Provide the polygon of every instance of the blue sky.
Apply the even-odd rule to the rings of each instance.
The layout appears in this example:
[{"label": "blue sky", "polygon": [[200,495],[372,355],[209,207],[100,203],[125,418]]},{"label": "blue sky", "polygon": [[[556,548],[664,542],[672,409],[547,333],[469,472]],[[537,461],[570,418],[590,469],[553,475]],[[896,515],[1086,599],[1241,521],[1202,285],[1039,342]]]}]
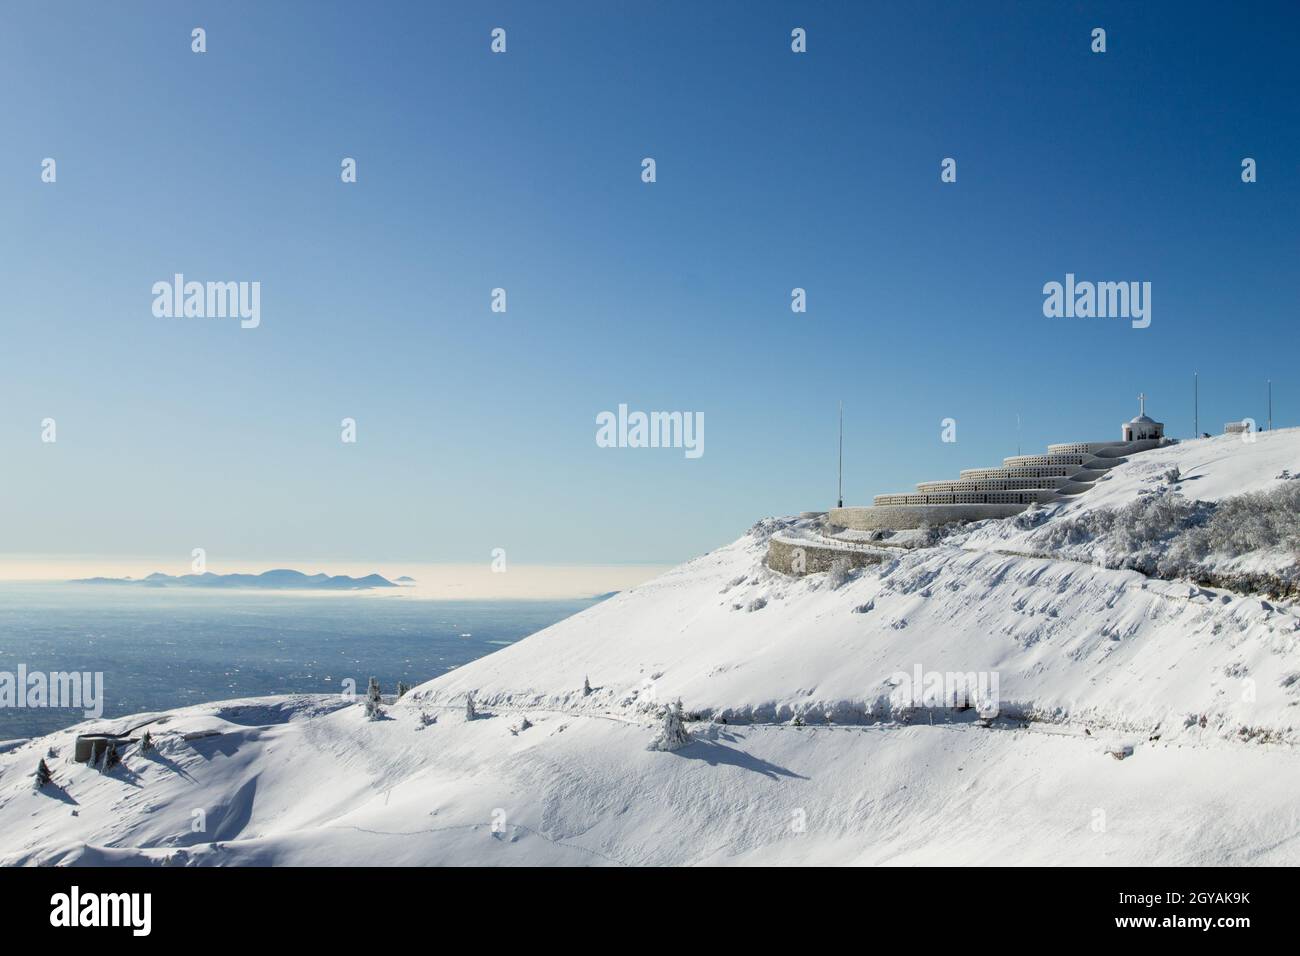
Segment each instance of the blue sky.
[{"label": "blue sky", "polygon": [[[1101,4],[598,3],[291,4],[7,3],[0,12],[1,229],[0,552],[233,556],[261,563],[292,555],[335,561],[485,561],[501,546],[515,563],[675,562],[734,538],[758,517],[830,506],[835,495],[836,401],[845,401],[845,497],[852,504],[1015,454],[1017,412],[1026,451],[1054,441],[1114,439],[1141,391],[1174,436],[1192,433],[1191,372],[1201,372],[1201,430],[1244,416],[1265,419],[1265,379],[1274,379],[1275,425],[1295,425],[1300,112],[1295,5]],[[191,279],[261,282],[262,324],[153,317],[151,285],[179,271]],[[1043,317],[1041,286],[1070,272],[1083,279],[1152,282],[1152,323]],[[706,453],[596,447],[595,415],[618,407],[704,412]],[[507,29],[508,53],[489,53],[489,31]],[[357,158],[358,183],[340,183],[342,157]],[[341,418],[357,419],[357,444],[339,442]],[[794,26],[808,30],[808,54],[789,51]],[[489,311],[491,288],[507,289],[508,313]],[[958,160],[957,183],[938,181],[943,157]],[[192,27],[207,29],[208,53],[190,52]],[[958,420],[958,442],[940,442],[942,418]],[[1090,52],[1090,30],[1107,29],[1107,53]],[[808,313],[789,310],[794,286],[807,289]],[[40,182],[42,158],[57,159],[58,182]],[[1259,182],[1242,184],[1239,164],[1257,159]],[[39,441],[43,418],[57,420],[57,444]],[[640,182],[645,156],[657,160],[657,183]]]}]

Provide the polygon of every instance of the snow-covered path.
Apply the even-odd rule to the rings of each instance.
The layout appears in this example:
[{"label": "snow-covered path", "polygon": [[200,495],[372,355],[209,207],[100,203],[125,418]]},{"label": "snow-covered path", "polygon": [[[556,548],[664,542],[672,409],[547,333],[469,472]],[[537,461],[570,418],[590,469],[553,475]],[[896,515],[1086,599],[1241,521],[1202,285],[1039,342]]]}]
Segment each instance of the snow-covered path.
[{"label": "snow-covered path", "polygon": [[[680,752],[647,752],[648,729],[634,724],[538,714],[534,726],[514,737],[502,717],[473,721],[449,714],[422,731],[410,714],[373,725],[354,707],[280,726],[277,734],[235,737],[227,757],[172,744],[158,759],[132,761],[153,812],[143,813],[120,794],[122,784],[85,768],[61,775],[78,801],[80,816],[27,788],[6,796],[2,814],[43,817],[44,826],[24,839],[7,826],[5,863],[337,864],[342,863],[442,864],[941,863],[967,866],[1018,863],[1137,864],[1294,863],[1300,827],[1293,795],[1300,782],[1300,754],[1281,746],[1142,744],[1122,762],[1107,755],[1101,740],[1022,730],[992,731],[973,726],[713,727]],[[239,833],[189,834],[187,807],[217,808],[241,816]],[[286,792],[311,805],[291,814],[276,796]],[[240,754],[259,768],[250,776],[229,763]],[[365,751],[366,760],[338,759],[344,751]],[[313,723],[313,740],[298,740]]]}]

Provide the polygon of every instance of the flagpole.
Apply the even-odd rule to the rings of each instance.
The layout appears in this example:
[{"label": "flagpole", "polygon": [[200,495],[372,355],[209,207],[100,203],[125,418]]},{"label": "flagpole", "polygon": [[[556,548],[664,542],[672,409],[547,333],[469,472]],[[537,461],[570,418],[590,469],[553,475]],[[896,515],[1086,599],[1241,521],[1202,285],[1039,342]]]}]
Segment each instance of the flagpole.
[{"label": "flagpole", "polygon": [[839,455],[838,478],[838,507],[843,508],[842,479],[843,447],[843,404],[841,399],[839,405]]}]

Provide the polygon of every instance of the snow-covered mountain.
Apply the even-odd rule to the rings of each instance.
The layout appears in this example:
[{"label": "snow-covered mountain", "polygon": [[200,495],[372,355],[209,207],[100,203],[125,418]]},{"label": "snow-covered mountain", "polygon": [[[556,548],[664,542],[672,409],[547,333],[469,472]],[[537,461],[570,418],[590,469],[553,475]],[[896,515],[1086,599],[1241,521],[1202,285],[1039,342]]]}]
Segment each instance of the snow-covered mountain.
[{"label": "snow-covered mountain", "polygon": [[[219,574],[210,572],[175,576],[156,571],[141,579],[97,577],[75,580],[69,583],[78,584],[125,585],[141,587],[238,588],[250,588],[270,590],[361,590],[399,586],[376,573],[358,577],[318,573],[309,575],[293,569],[274,569],[259,574],[243,573]],[[398,581],[410,581],[407,577]]]},{"label": "snow-covered mountain", "polygon": [[[1192,583],[1212,575],[1243,588],[1294,582],[1296,555],[1284,506],[1300,467],[1300,429],[1258,435],[1191,441],[1133,457],[1086,496],[1013,518],[980,523],[854,572],[788,577],[764,565],[767,541],[773,533],[819,533],[814,518],[766,520],[732,543],[485,658],[422,685],[369,721],[360,702],[307,696],[228,702],[96,724],[96,729],[152,734],[152,753],[127,745],[121,765],[105,773],[71,761],[76,728],[0,752],[0,863],[324,864],[1059,863],[1111,864],[1300,863],[1300,753],[1300,609],[1292,600]],[[917,675],[976,674],[996,681],[996,715],[904,699],[908,678]],[[693,741],[673,751],[647,749],[675,699],[682,699]],[[56,786],[34,790],[31,773],[48,752]]]}]

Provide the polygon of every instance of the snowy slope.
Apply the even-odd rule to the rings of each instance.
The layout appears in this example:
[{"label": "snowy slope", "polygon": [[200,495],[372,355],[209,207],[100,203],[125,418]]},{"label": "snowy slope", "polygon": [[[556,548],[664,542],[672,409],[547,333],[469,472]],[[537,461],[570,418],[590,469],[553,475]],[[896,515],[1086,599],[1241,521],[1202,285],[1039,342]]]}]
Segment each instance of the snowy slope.
[{"label": "snowy slope", "polygon": [[[1300,786],[1300,610],[1295,605],[1054,557],[1007,554],[1026,532],[1008,518],[859,571],[839,586],[826,574],[787,578],[763,566],[766,538],[794,521],[763,521],[742,538],[501,651],[421,686],[388,709],[388,720],[366,721],[360,705],[334,699],[288,698],[206,705],[174,711],[150,727],[160,747],[106,774],[70,762],[72,731],[0,753],[0,862],[228,864],[467,863],[514,864],[863,863],[1298,863],[1300,854],[1294,796]],[[1300,431],[1289,429],[1239,449],[1215,438],[1139,455],[1047,522],[1087,509],[1122,508],[1174,465],[1186,476],[1181,493],[1213,500],[1272,486],[1281,470],[1300,471]],[[1002,715],[986,728],[968,711],[910,709],[890,702],[896,674],[926,670],[996,673]],[[663,702],[679,697],[694,716],[695,742],[674,753],[648,751]],[[30,773],[50,746],[59,754],[48,761],[63,789],[32,790]],[[465,698],[472,691],[482,716],[466,720]],[[195,810],[204,812],[206,830],[194,833]]]},{"label": "snowy slope", "polygon": [[[1044,523],[1035,526],[1029,520],[982,522],[960,540],[962,547],[1003,549],[1024,553],[1053,553],[1075,559],[1114,566],[1128,555],[1114,553],[1113,542],[1080,534],[1063,541],[1053,527],[1068,523],[1081,530],[1091,526],[1100,512],[1115,511],[1145,497],[1149,500],[1168,492],[1181,501],[1217,503],[1236,497],[1300,488],[1300,428],[1257,433],[1250,442],[1235,434],[1194,440],[1133,455],[1126,464],[1104,475],[1087,493],[1048,507]],[[1213,552],[1194,563],[1201,569],[1231,576],[1235,572],[1294,573],[1297,556],[1293,548],[1255,548],[1241,556]]]},{"label": "snowy slope", "polygon": [[1123,467],[1114,470],[1090,492],[1078,498],[1072,510],[1083,511],[1118,507],[1137,496],[1145,483],[1176,465],[1187,483],[1185,493],[1200,500],[1215,501],[1232,496],[1274,488],[1283,470],[1295,471],[1300,465],[1300,429],[1290,428],[1255,434],[1253,442],[1236,435],[1223,435],[1206,439],[1185,440],[1173,445],[1133,455]]}]

